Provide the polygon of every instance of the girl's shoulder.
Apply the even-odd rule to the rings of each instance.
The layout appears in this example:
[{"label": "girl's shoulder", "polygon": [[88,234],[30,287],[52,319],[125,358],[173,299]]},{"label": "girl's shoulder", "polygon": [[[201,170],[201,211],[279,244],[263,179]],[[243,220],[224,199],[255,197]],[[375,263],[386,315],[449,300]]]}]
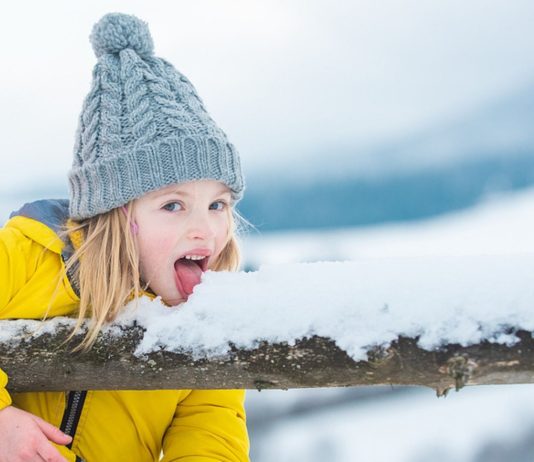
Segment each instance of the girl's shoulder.
[{"label": "girl's shoulder", "polygon": [[11,213],[9,219],[3,228],[7,231],[18,231],[23,237],[34,241],[44,247],[56,253],[61,253],[64,247],[64,243],[59,236],[59,232],[63,229],[68,219],[68,215],[69,205],[68,200],[60,199],[45,199],[24,204],[20,209]]},{"label": "girl's shoulder", "polygon": [[[60,201],[38,201],[24,205],[20,210],[11,214],[9,220],[0,230],[0,280],[2,284],[0,292],[0,318],[28,318],[37,319],[48,313],[53,316],[71,313],[79,299],[68,279],[61,286],[61,290],[56,293],[57,277],[63,271],[64,263],[65,245],[58,234],[67,219],[68,202]],[[50,305],[51,298],[54,297],[54,304]]]}]

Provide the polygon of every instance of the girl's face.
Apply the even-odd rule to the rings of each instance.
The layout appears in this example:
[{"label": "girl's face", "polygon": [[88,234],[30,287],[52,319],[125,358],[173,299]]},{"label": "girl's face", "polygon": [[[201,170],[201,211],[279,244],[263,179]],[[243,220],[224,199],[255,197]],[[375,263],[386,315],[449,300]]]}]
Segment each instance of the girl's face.
[{"label": "girl's face", "polygon": [[[161,297],[168,305],[176,305],[186,300],[191,287],[185,289],[182,280],[177,274],[183,274],[178,267],[185,268],[188,275],[187,266],[197,264],[204,271],[211,268],[226,244],[230,223],[231,194],[227,186],[215,180],[200,180],[184,183],[174,184],[146,194],[134,202],[132,217],[138,227],[136,236],[140,257],[140,271],[142,280],[147,283],[152,291]],[[204,260],[196,262],[182,260],[183,265],[176,262],[186,255],[206,255]]]}]

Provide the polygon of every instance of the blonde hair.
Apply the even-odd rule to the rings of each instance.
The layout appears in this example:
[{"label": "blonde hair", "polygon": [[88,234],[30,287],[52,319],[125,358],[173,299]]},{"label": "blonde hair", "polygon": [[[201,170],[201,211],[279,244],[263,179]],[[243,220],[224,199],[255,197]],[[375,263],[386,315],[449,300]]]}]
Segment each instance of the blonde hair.
[{"label": "blonde hair", "polygon": [[[132,219],[132,201],[124,209],[118,208],[85,220],[77,222],[70,221],[69,226],[61,233],[64,238],[82,232],[82,238],[80,244],[66,262],[64,271],[60,277],[60,281],[68,273],[78,284],[80,300],[77,321],[67,341],[71,340],[80,329],[84,321],[89,318],[88,330],[82,341],[74,350],[87,350],[91,348],[104,324],[113,321],[127,302],[140,296],[147,287],[141,285],[139,265],[139,252],[131,229]],[[235,209],[228,207],[229,225],[226,244],[211,268],[216,271],[237,271],[241,262],[241,255],[236,236],[237,227],[236,222],[240,225],[249,224]]]}]

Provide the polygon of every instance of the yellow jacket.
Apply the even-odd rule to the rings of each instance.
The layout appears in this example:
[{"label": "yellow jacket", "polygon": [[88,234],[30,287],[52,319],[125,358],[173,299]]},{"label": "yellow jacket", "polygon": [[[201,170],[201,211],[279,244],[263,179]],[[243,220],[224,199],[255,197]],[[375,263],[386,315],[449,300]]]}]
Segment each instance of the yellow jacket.
[{"label": "yellow jacket", "polygon": [[[246,428],[243,390],[152,390],[146,391],[88,391],[83,393],[84,400],[71,450],[63,446],[56,446],[69,461],[102,462],[148,462],[161,460],[168,462],[248,461],[249,442]],[[64,267],[62,255],[65,246],[57,234],[57,228],[65,222],[67,211],[67,201],[39,201],[26,205],[0,229],[0,319],[16,318],[41,319],[47,308],[57,280],[53,277]],[[67,399],[73,395],[63,392],[38,392],[9,394],[5,388],[8,380],[6,375],[0,368],[0,410],[11,404],[39,416],[59,428],[67,407]],[[75,312],[79,299],[66,276],[48,316],[70,315]]]}]

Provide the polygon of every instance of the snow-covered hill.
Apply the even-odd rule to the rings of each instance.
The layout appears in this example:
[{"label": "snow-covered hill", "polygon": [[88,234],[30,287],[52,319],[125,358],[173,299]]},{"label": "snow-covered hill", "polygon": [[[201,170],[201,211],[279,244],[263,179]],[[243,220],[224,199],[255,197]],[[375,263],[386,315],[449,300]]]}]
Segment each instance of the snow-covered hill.
[{"label": "snow-covered hill", "polygon": [[243,250],[246,268],[254,268],[263,263],[280,263],[300,261],[345,260],[369,256],[406,256],[502,254],[534,252],[534,187],[520,192],[490,196],[483,202],[472,208],[430,219],[396,224],[382,224],[378,226],[345,228],[334,230],[318,230],[263,233],[254,232],[243,238]]}]

